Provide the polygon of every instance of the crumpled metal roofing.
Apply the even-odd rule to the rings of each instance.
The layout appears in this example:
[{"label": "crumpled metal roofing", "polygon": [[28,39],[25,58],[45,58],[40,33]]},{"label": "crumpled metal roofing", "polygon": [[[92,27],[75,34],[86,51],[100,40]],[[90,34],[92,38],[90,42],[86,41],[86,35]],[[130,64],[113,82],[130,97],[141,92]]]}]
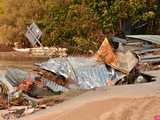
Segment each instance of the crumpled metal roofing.
[{"label": "crumpled metal roofing", "polygon": [[50,80],[44,79],[44,86],[48,87],[48,88],[54,92],[57,92],[62,91],[60,92],[68,91],[68,89],[63,86],[59,85],[54,82]]},{"label": "crumpled metal roofing", "polygon": [[80,87],[81,88],[87,89],[91,88],[100,87],[106,86],[106,81],[109,80],[116,80],[121,79],[119,78],[123,75],[111,68],[107,68],[104,64],[97,62],[95,58],[93,57],[87,58],[89,57],[64,57],[62,58],[54,58],[40,64],[36,64],[41,68],[44,69],[57,74],[57,75],[61,75],[65,77],[66,79],[70,79],[77,83]]},{"label": "crumpled metal roofing", "polygon": [[19,85],[23,80],[26,80],[29,75],[30,74],[25,71],[15,68],[11,68],[7,70],[5,74],[5,77],[12,86],[15,87]]},{"label": "crumpled metal roofing", "polygon": [[[6,84],[8,87],[9,85],[9,90],[11,86],[13,87],[17,87],[23,80],[27,80],[29,75],[33,81],[34,81],[36,77],[40,77],[39,76],[35,74],[31,74],[28,72],[15,68],[12,68],[7,70],[4,78],[5,78],[2,82]],[[43,78],[43,82],[45,87],[47,87],[54,92],[58,92],[60,91],[65,92],[63,91],[68,91],[68,89],[62,86],[57,84],[53,81],[49,80]],[[13,93],[13,90],[12,91]]]},{"label": "crumpled metal roofing", "polygon": [[160,35],[126,35],[126,37],[131,38],[139,39],[143,40],[156,44],[160,44]]}]

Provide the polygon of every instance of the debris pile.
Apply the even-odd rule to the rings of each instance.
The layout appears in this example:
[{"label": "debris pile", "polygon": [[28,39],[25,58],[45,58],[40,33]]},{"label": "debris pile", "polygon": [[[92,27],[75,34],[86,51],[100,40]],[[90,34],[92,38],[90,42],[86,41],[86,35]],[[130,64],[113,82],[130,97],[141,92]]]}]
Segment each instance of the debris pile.
[{"label": "debris pile", "polygon": [[13,45],[5,44],[1,44],[0,42],[0,52],[6,52],[13,51],[12,46]]},{"label": "debris pile", "polygon": [[132,50],[132,52],[133,52],[139,57],[140,63],[138,64],[141,64],[141,70],[155,70],[160,68],[160,36],[158,35],[127,35],[127,43],[125,45],[126,48]]},{"label": "debris pile", "polygon": [[[111,85],[138,84],[139,83],[150,82],[154,80],[154,77],[143,73],[144,67],[146,64],[150,66],[152,62],[152,66],[160,62],[158,57],[160,53],[158,49],[157,41],[155,42],[149,41],[149,39],[145,45],[146,40],[140,40],[143,38],[138,38],[138,40],[130,40],[130,38],[135,36],[126,36],[129,38],[125,39],[114,37],[111,39],[120,47],[116,47],[119,49],[115,49],[108,39],[105,39],[100,48],[97,52],[93,57],[60,57],[52,58],[45,62],[35,64],[35,69],[33,69],[33,72],[27,72],[16,68],[8,69],[3,80],[0,81],[1,94],[0,103],[2,109],[10,108],[12,106],[26,106],[19,109],[11,109],[9,113],[4,114],[3,117],[11,115],[17,118],[34,112],[41,109],[48,108],[48,107],[64,101],[66,99],[65,94],[75,90],[89,90],[94,88],[110,86]],[[54,53],[58,52],[54,49],[50,50]],[[150,68],[154,69],[159,69],[155,66]]]},{"label": "debris pile", "polygon": [[14,48],[15,51],[29,54],[36,56],[40,56],[55,57],[66,57],[67,55],[67,49],[66,48],[62,48],[50,47],[51,48],[45,47],[40,47],[36,48],[24,48],[26,49],[20,48]]},{"label": "debris pile", "polygon": [[67,49],[65,48],[59,48],[53,47],[47,48],[49,47],[45,47],[43,48],[30,48],[30,54],[36,55],[37,56],[46,55],[50,57],[63,57],[67,56]]}]

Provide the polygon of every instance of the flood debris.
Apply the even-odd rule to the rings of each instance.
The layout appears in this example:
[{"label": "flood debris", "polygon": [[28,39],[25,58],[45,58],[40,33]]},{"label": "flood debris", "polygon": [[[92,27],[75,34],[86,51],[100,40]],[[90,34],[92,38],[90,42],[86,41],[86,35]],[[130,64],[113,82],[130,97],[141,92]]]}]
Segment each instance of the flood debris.
[{"label": "flood debris", "polygon": [[44,48],[40,47],[35,47],[37,48],[14,48],[13,50],[16,52],[20,54],[20,53],[23,54],[35,56],[39,56],[54,57],[63,57],[67,56],[67,50],[68,52],[67,48],[63,48],[51,47],[42,47]]},{"label": "flood debris", "polygon": [[[6,115],[10,117],[10,119],[14,117],[17,118],[18,118],[27,114],[35,112],[35,111],[43,109],[48,107],[49,106],[57,104],[64,101],[64,97],[61,97],[59,96],[62,92],[67,91],[67,88],[64,88],[64,87],[57,84],[52,81],[47,80],[42,78],[38,75],[31,72],[27,72],[16,68],[11,68],[6,71],[6,73],[4,79],[0,81],[1,82],[0,87],[1,88],[0,95],[0,105],[1,109],[6,109],[5,113],[7,111],[8,111],[4,116],[2,115],[3,118],[7,119],[6,116]],[[15,110],[10,110],[11,106],[12,108],[14,106],[30,106],[30,108],[25,109],[25,110],[16,108]],[[45,106],[47,107],[42,107],[42,105]],[[55,96],[58,95],[58,97]],[[51,103],[52,101],[52,105]]]},{"label": "flood debris", "polygon": [[[123,74],[108,66],[108,67],[103,63],[97,62],[95,58],[93,57],[88,58],[86,57],[66,57],[64,58],[54,58],[49,60],[49,61],[39,64],[37,64],[38,67],[42,69],[42,71],[40,72],[44,73],[44,71],[48,71],[52,74],[56,76],[61,76],[62,82],[65,86],[69,88],[69,85],[67,84],[76,84],[78,88],[87,89],[89,89],[97,87],[101,87],[106,86],[106,81],[111,79],[114,81],[121,79],[122,76],[123,78]],[[57,80],[57,78],[55,77],[51,77],[54,78],[55,83]],[[64,84],[63,82],[64,80]]]},{"label": "flood debris", "polygon": [[[134,84],[140,75],[141,76],[145,76],[141,71],[142,64],[140,64],[142,61],[139,57],[132,49],[130,50],[127,46],[127,44],[128,40],[126,39],[127,40],[120,38],[114,38],[114,42],[118,42],[118,47],[115,49],[106,37],[101,46],[95,55],[96,56],[90,57],[70,57],[54,58],[50,59],[46,62],[40,63],[41,64],[36,64],[37,66],[37,73],[41,75],[47,79],[51,79],[58,84],[59,84],[70,89],[69,86],[72,84],[76,84],[76,88],[77,87],[84,89],[89,89],[99,87],[103,87],[108,85],[129,84]],[[150,77],[153,78],[154,80],[154,77]]]},{"label": "flood debris", "polygon": [[[160,64],[160,35],[127,35],[127,41],[128,41],[125,46],[128,49],[132,50],[132,52],[136,54],[139,58],[139,64],[144,67],[142,68],[141,66],[141,70],[153,70],[157,68]],[[135,44],[134,46],[128,45],[130,44]]]},{"label": "flood debris", "polygon": [[131,38],[143,40],[144,42],[148,42],[152,44],[160,45],[160,35],[127,35],[128,38]]},{"label": "flood debris", "polygon": [[[115,69],[116,69],[124,73],[128,74],[134,67],[138,62],[138,60],[133,53],[128,50],[126,51],[117,51],[113,52],[113,49],[110,44],[107,38],[105,38],[105,39],[101,46],[96,55],[97,60],[104,63],[105,64],[109,65]],[[125,61],[124,59],[125,57]]]},{"label": "flood debris", "polygon": [[[17,118],[21,117],[25,115],[33,113],[38,110],[45,109],[49,107],[62,102],[70,97],[75,95],[81,94],[73,91],[85,91],[101,87],[105,87],[114,85],[135,84],[147,82],[151,82],[155,80],[154,76],[149,75],[142,72],[146,66],[148,66],[153,69],[154,68],[159,69],[153,66],[159,66],[159,49],[160,49],[157,45],[157,40],[153,42],[153,40],[147,40],[141,37],[135,40],[128,39],[132,36],[128,36],[126,39],[122,38],[114,37],[112,39],[114,43],[113,45],[106,37],[101,46],[95,55],[91,57],[75,57],[71,56],[67,57],[62,57],[50,58],[48,61],[40,63],[35,63],[35,67],[32,72],[23,71],[23,70],[15,68],[11,68],[6,71],[5,78],[0,81],[0,94],[1,92],[0,100],[0,104],[2,109],[10,108],[13,106],[28,106],[26,107],[13,109],[2,115],[7,120],[6,116],[9,116]],[[150,37],[146,38],[150,39]]]}]

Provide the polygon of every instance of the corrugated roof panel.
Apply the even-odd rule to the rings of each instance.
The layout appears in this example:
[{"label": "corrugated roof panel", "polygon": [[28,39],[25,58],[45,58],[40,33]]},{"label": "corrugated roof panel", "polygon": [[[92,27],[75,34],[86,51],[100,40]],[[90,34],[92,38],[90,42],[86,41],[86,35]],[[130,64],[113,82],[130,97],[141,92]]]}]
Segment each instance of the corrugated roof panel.
[{"label": "corrugated roof panel", "polygon": [[126,35],[126,37],[131,38],[139,39],[143,40],[156,44],[160,44],[160,35]]},{"label": "corrugated roof panel", "polygon": [[106,65],[98,62],[97,62],[95,58],[79,57],[68,57],[66,58],[56,58],[50,59],[50,60],[39,65],[41,68],[63,76],[66,78],[69,78],[75,81],[80,87],[80,88],[91,89],[89,88],[101,87],[106,86],[106,81],[115,78],[115,80],[118,80],[121,76],[122,78],[122,73],[120,76],[119,72],[118,72],[114,70],[115,73],[112,76],[113,72],[105,66]]}]

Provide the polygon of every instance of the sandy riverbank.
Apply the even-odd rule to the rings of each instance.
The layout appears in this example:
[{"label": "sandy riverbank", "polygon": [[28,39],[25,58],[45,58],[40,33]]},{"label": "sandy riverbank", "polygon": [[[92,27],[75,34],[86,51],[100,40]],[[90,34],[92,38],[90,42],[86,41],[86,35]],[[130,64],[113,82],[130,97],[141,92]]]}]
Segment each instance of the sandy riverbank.
[{"label": "sandy riverbank", "polygon": [[91,91],[77,97],[46,110],[38,112],[34,114],[21,119],[22,120],[49,120],[47,119],[54,120],[118,120],[154,120],[154,116],[159,115],[160,115],[160,91],[159,87],[160,85],[160,81],[155,82],[136,85],[120,86],[110,87],[106,89],[100,89],[93,91]]},{"label": "sandy riverbank", "polygon": [[154,120],[153,117],[160,114],[160,97],[151,97],[137,98],[131,97],[133,98],[127,98],[121,97],[123,98],[114,98],[112,99],[99,101],[91,102],[87,104],[85,104],[73,110],[68,110],[64,112],[60,113],[54,113],[53,115],[49,115],[45,117],[37,119],[35,120],[47,120],[53,118],[52,120]]},{"label": "sandy riverbank", "polygon": [[0,52],[0,60],[13,60],[22,61],[26,61],[41,60],[48,60],[49,57],[47,56],[36,56],[31,54],[20,52],[10,51],[12,52]]}]

